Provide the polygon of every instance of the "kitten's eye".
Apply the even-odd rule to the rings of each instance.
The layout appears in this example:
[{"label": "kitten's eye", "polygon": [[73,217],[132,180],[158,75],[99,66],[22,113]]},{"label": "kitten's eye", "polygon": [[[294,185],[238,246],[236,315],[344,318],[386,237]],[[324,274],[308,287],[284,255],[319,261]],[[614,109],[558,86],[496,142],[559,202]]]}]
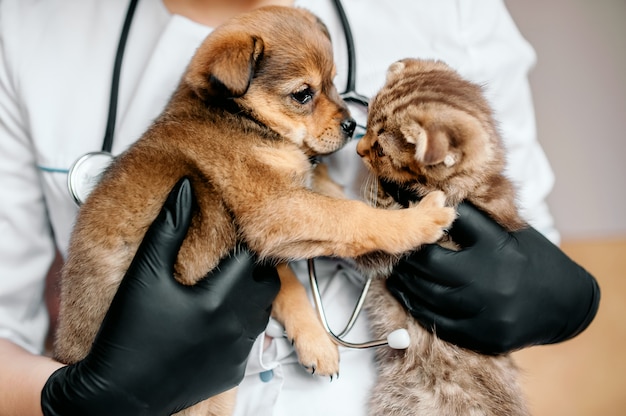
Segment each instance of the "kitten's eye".
[{"label": "kitten's eye", "polygon": [[303,88],[298,91],[292,93],[291,96],[294,100],[303,105],[307,103],[312,100],[314,94],[313,90],[309,87],[308,86],[304,86]]},{"label": "kitten's eye", "polygon": [[377,157],[382,157],[385,155],[384,150],[380,144],[379,141],[375,141],[372,145],[372,149],[375,153]]}]

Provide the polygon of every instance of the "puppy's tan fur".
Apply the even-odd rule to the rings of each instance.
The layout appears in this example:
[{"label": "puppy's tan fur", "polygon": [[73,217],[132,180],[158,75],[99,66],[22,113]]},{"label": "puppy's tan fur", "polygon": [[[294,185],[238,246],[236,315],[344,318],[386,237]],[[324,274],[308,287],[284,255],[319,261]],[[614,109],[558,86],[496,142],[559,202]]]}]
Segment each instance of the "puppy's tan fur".
[{"label": "puppy's tan fur", "polygon": [[[418,197],[437,190],[445,191],[448,204],[455,205],[466,199],[486,212],[505,228],[512,231],[527,226],[517,212],[514,186],[503,174],[505,164],[504,149],[489,106],[479,86],[467,81],[442,62],[407,59],[393,64],[389,69],[386,83],[372,101],[369,112],[367,133],[358,144],[357,150],[378,179],[396,184],[396,189],[382,183],[370,194],[373,205],[395,209],[406,194]],[[517,378],[519,373],[510,355],[492,356],[482,355],[443,341],[419,325],[386,289],[383,279],[376,279],[372,284],[366,305],[375,335],[380,337],[397,328],[407,328],[411,337],[411,347],[402,351],[381,348],[376,352],[379,376],[370,401],[370,415],[419,416],[520,416],[529,414]],[[359,259],[364,271],[383,278],[388,276],[395,259],[387,255],[367,255]],[[453,249],[459,248],[454,241],[447,240],[439,243]]]},{"label": "puppy's tan fur", "polygon": [[[354,257],[377,249],[396,254],[438,239],[454,218],[454,210],[444,207],[443,193],[434,193],[412,208],[398,211],[377,210],[359,202],[325,196],[310,189],[313,169],[309,157],[337,151],[348,139],[349,114],[333,86],[334,69],[330,39],[320,20],[306,11],[290,8],[270,7],[243,14],[215,30],[199,48],[165,110],[143,136],[111,166],[79,212],[63,274],[59,329],[56,339],[56,357],[66,363],[76,362],[86,355],[113,296],[149,224],[154,220],[170,190],[181,177],[189,177],[199,205],[175,265],[175,278],[191,286],[215,267],[221,258],[242,241],[262,257],[283,261],[318,256]],[[303,290],[286,267],[280,267],[283,287],[274,304],[274,315],[285,324],[287,335],[293,339],[302,364],[320,374],[332,375],[338,372],[338,350],[323,332],[310,307]],[[187,415],[230,414],[234,402],[232,391],[181,412]]]}]

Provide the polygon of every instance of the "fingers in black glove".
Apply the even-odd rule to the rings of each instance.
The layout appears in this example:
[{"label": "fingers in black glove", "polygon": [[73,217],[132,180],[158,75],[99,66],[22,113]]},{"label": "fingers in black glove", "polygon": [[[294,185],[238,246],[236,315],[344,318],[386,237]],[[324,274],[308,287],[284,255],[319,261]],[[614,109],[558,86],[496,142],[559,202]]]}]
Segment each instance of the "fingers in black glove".
[{"label": "fingers in black glove", "polygon": [[78,363],[60,369],[51,376],[42,392],[42,408],[45,415],[87,414],[92,415],[168,415],[235,386],[242,380],[248,355],[255,339],[267,324],[272,302],[280,287],[278,276],[274,268],[256,267],[256,257],[243,248],[223,259],[215,270],[195,286],[182,286],[172,276],[178,251],[190,224],[194,201],[189,181],[184,179],[174,187],[161,212],[147,232],[115,296],[87,357]]},{"label": "fingers in black glove", "polygon": [[422,325],[436,332],[441,338],[464,347],[487,353],[502,353],[532,345],[560,342],[576,335],[586,328],[596,314],[599,300],[599,288],[594,278],[532,227],[512,233],[506,231],[485,214],[465,202],[458,207],[459,217],[450,231],[452,238],[464,248],[458,252],[435,245],[428,246],[412,254],[398,264],[388,282],[389,289]]}]

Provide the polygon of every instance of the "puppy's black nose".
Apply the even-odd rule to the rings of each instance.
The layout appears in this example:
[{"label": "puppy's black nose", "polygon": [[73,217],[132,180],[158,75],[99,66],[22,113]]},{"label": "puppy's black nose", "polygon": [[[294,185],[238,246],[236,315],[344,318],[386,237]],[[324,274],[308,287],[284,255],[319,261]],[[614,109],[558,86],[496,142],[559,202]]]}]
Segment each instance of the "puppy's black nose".
[{"label": "puppy's black nose", "polygon": [[356,126],[356,122],[353,118],[349,117],[349,118],[344,119],[341,124],[342,131],[343,131],[346,136],[351,138],[355,130]]}]

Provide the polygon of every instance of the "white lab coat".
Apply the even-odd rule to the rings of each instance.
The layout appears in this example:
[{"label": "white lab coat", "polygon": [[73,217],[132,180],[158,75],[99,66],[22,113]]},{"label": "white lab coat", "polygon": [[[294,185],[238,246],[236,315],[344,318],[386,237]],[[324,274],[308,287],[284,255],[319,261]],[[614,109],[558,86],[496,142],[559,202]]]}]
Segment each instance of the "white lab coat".
[{"label": "white lab coat", "polygon": [[[55,244],[64,255],[77,209],[67,190],[67,170],[80,155],[101,149],[106,122],[113,61],[128,0],[45,0],[3,0],[0,6],[0,335],[34,352],[41,352],[47,327],[47,317],[42,296],[46,272],[52,260]],[[520,201],[527,219],[555,241],[557,237],[544,200],[554,183],[552,173],[536,138],[530,91],[526,76],[535,59],[533,50],[519,34],[502,1],[420,0],[343,0],[355,39],[357,59],[357,91],[370,97],[382,85],[386,68],[394,61],[407,56],[437,58],[446,61],[470,79],[485,85],[509,151],[508,173],[520,186]],[[163,108],[198,44],[211,30],[182,17],[170,15],[159,0],[140,1],[131,29],[123,62],[113,154],[118,154],[136,140]],[[247,375],[241,387],[236,415],[363,415],[368,390],[374,378],[371,351],[342,350],[340,378],[331,383],[328,379],[310,376],[299,367],[288,341],[276,339],[265,352],[258,343],[250,357]],[[328,312],[337,330],[349,315],[358,289],[358,276],[340,262],[319,260],[318,267]],[[314,11],[327,23],[334,42],[338,73],[336,81],[340,91],[345,84],[347,59],[344,35],[330,0],[302,0],[295,3]],[[354,151],[354,143],[329,160],[333,176],[354,195],[358,195],[364,168]],[[367,339],[366,321],[362,321],[350,334],[354,341]],[[305,267],[299,263],[300,276],[305,279]],[[364,124],[364,114],[354,114]]]}]

